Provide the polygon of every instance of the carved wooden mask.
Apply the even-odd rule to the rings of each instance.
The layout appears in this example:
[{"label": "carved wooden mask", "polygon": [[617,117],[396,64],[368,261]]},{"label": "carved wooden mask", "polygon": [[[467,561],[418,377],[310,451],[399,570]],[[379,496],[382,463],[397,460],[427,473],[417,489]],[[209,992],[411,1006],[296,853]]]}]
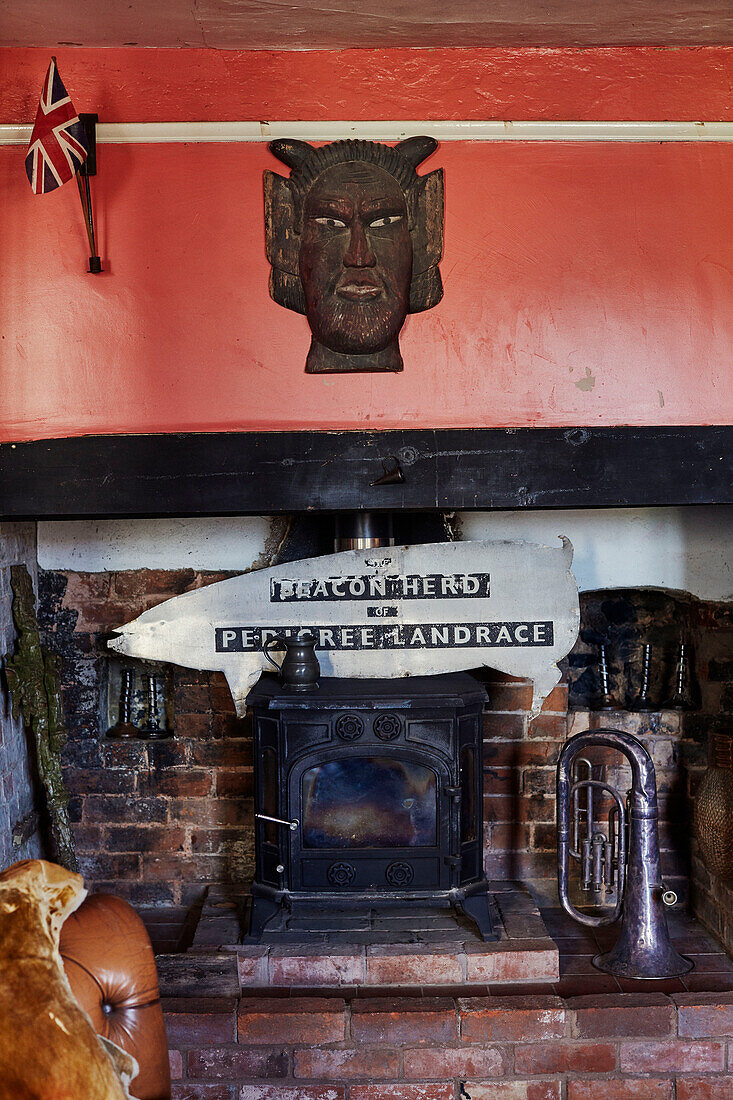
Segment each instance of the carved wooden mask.
[{"label": "carved wooden mask", "polygon": [[403,369],[398,339],[406,314],[426,310],[439,303],[443,292],[439,269],[443,238],[443,174],[441,169],[419,177],[415,168],[438,147],[430,137],[413,137],[393,147],[374,142],[347,140],[316,148],[302,141],[283,139],[270,143],[271,152],[292,170],[289,179],[267,170],[264,176],[267,257],[271,265],[270,294],[276,302],[307,316],[312,336],[306,367],[308,373],[399,371]]}]

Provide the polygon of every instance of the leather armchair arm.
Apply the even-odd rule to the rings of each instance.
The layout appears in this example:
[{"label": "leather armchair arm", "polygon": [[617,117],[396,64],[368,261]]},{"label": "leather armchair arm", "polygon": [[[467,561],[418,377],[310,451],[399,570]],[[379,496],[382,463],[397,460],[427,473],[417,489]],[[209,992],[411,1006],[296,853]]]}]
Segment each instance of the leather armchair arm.
[{"label": "leather armchair arm", "polygon": [[128,903],[112,895],[92,894],[65,922],[61,932],[60,948],[66,974],[77,1002],[88,1015],[97,1033],[117,1044],[133,1056],[141,1069],[129,1088],[137,1100],[170,1100],[171,1086],[167,1041],[159,992],[157,972],[151,943],[142,920]]}]

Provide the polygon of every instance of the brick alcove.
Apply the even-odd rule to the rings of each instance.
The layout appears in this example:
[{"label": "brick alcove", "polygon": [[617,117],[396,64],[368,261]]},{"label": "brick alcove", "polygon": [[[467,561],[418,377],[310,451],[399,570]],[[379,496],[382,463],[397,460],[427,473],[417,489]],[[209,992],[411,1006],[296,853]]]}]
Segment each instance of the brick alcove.
[{"label": "brick alcove", "polygon": [[[589,958],[608,942],[565,920],[555,906],[555,767],[561,746],[570,734],[600,721],[589,707],[597,684],[597,639],[605,631],[612,652],[615,687],[626,697],[639,640],[654,628],[660,653],[674,643],[668,628],[681,615],[679,594],[584,593],[581,638],[564,665],[564,678],[533,722],[529,720],[530,683],[483,670],[491,701],[484,716],[485,856],[487,875],[500,889],[514,879],[530,885],[561,953],[560,981],[534,981],[531,974],[494,984],[445,973],[445,979],[386,976],[383,985],[353,986],[346,971],[327,986],[306,963],[282,985],[257,970],[257,957],[195,941],[195,923],[208,890],[210,904],[223,910],[246,890],[253,871],[251,733],[248,719],[237,720],[226,683],[219,674],[173,669],[171,736],[159,741],[106,739],[108,655],[104,643],[112,629],[167,598],[228,576],[212,572],[139,570],[107,573],[43,572],[39,576],[40,608],[46,643],[64,654],[64,703],[69,739],[64,758],[77,846],[87,887],[126,895],[144,913],[158,949],[177,1100],[531,1100],[718,1099],[733,1096],[726,1041],[733,1032],[733,966],[721,946],[681,911],[671,919],[676,943],[696,956],[697,969],[685,982],[621,983],[593,970]],[[687,626],[694,637],[704,707],[693,715],[661,710],[638,715],[624,709],[601,720],[643,737],[656,763],[661,813],[660,839],[665,880],[689,900],[708,928],[731,946],[729,895],[704,870],[689,839],[690,794],[705,764],[707,731],[733,704],[733,634],[730,608],[683,599]],[[658,699],[669,670],[659,657]],[[635,609],[625,620],[618,601]]]}]

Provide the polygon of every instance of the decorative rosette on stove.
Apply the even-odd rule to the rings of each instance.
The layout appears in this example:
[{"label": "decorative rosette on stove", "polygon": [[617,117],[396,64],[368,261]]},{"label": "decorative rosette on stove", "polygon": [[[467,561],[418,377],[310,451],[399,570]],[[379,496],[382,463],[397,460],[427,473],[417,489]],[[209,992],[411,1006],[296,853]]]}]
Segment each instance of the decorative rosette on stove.
[{"label": "decorative rosette on stove", "polygon": [[328,868],[327,877],[331,885],[339,887],[345,887],[351,885],[355,879],[356,873],[355,868],[350,864],[344,861],[335,862]]},{"label": "decorative rosette on stove", "polygon": [[374,733],[376,737],[383,741],[391,741],[396,739],[399,735],[401,731],[401,722],[398,716],[392,713],[382,713],[374,720],[373,727]]},{"label": "decorative rosette on stove", "polygon": [[387,868],[385,872],[385,877],[389,885],[396,887],[403,887],[409,885],[412,881],[414,877],[414,870],[411,864],[403,861],[393,861]]},{"label": "decorative rosette on stove", "polygon": [[362,719],[358,715],[350,714],[343,714],[338,719],[335,725],[336,732],[340,738],[346,741],[354,741],[361,737],[364,731],[364,727]]}]

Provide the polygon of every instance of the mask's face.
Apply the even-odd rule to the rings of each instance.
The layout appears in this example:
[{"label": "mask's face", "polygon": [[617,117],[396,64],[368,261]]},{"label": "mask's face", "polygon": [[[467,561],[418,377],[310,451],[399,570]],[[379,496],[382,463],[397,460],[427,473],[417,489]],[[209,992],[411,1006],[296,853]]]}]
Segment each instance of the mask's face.
[{"label": "mask's face", "polygon": [[407,315],[412,266],[412,250],[405,200],[399,184],[386,171],[367,163],[357,162],[334,166],[319,177],[307,196],[304,208],[299,264],[305,297],[307,318],[315,341],[334,351],[350,354],[365,354],[380,351],[395,341]]}]

